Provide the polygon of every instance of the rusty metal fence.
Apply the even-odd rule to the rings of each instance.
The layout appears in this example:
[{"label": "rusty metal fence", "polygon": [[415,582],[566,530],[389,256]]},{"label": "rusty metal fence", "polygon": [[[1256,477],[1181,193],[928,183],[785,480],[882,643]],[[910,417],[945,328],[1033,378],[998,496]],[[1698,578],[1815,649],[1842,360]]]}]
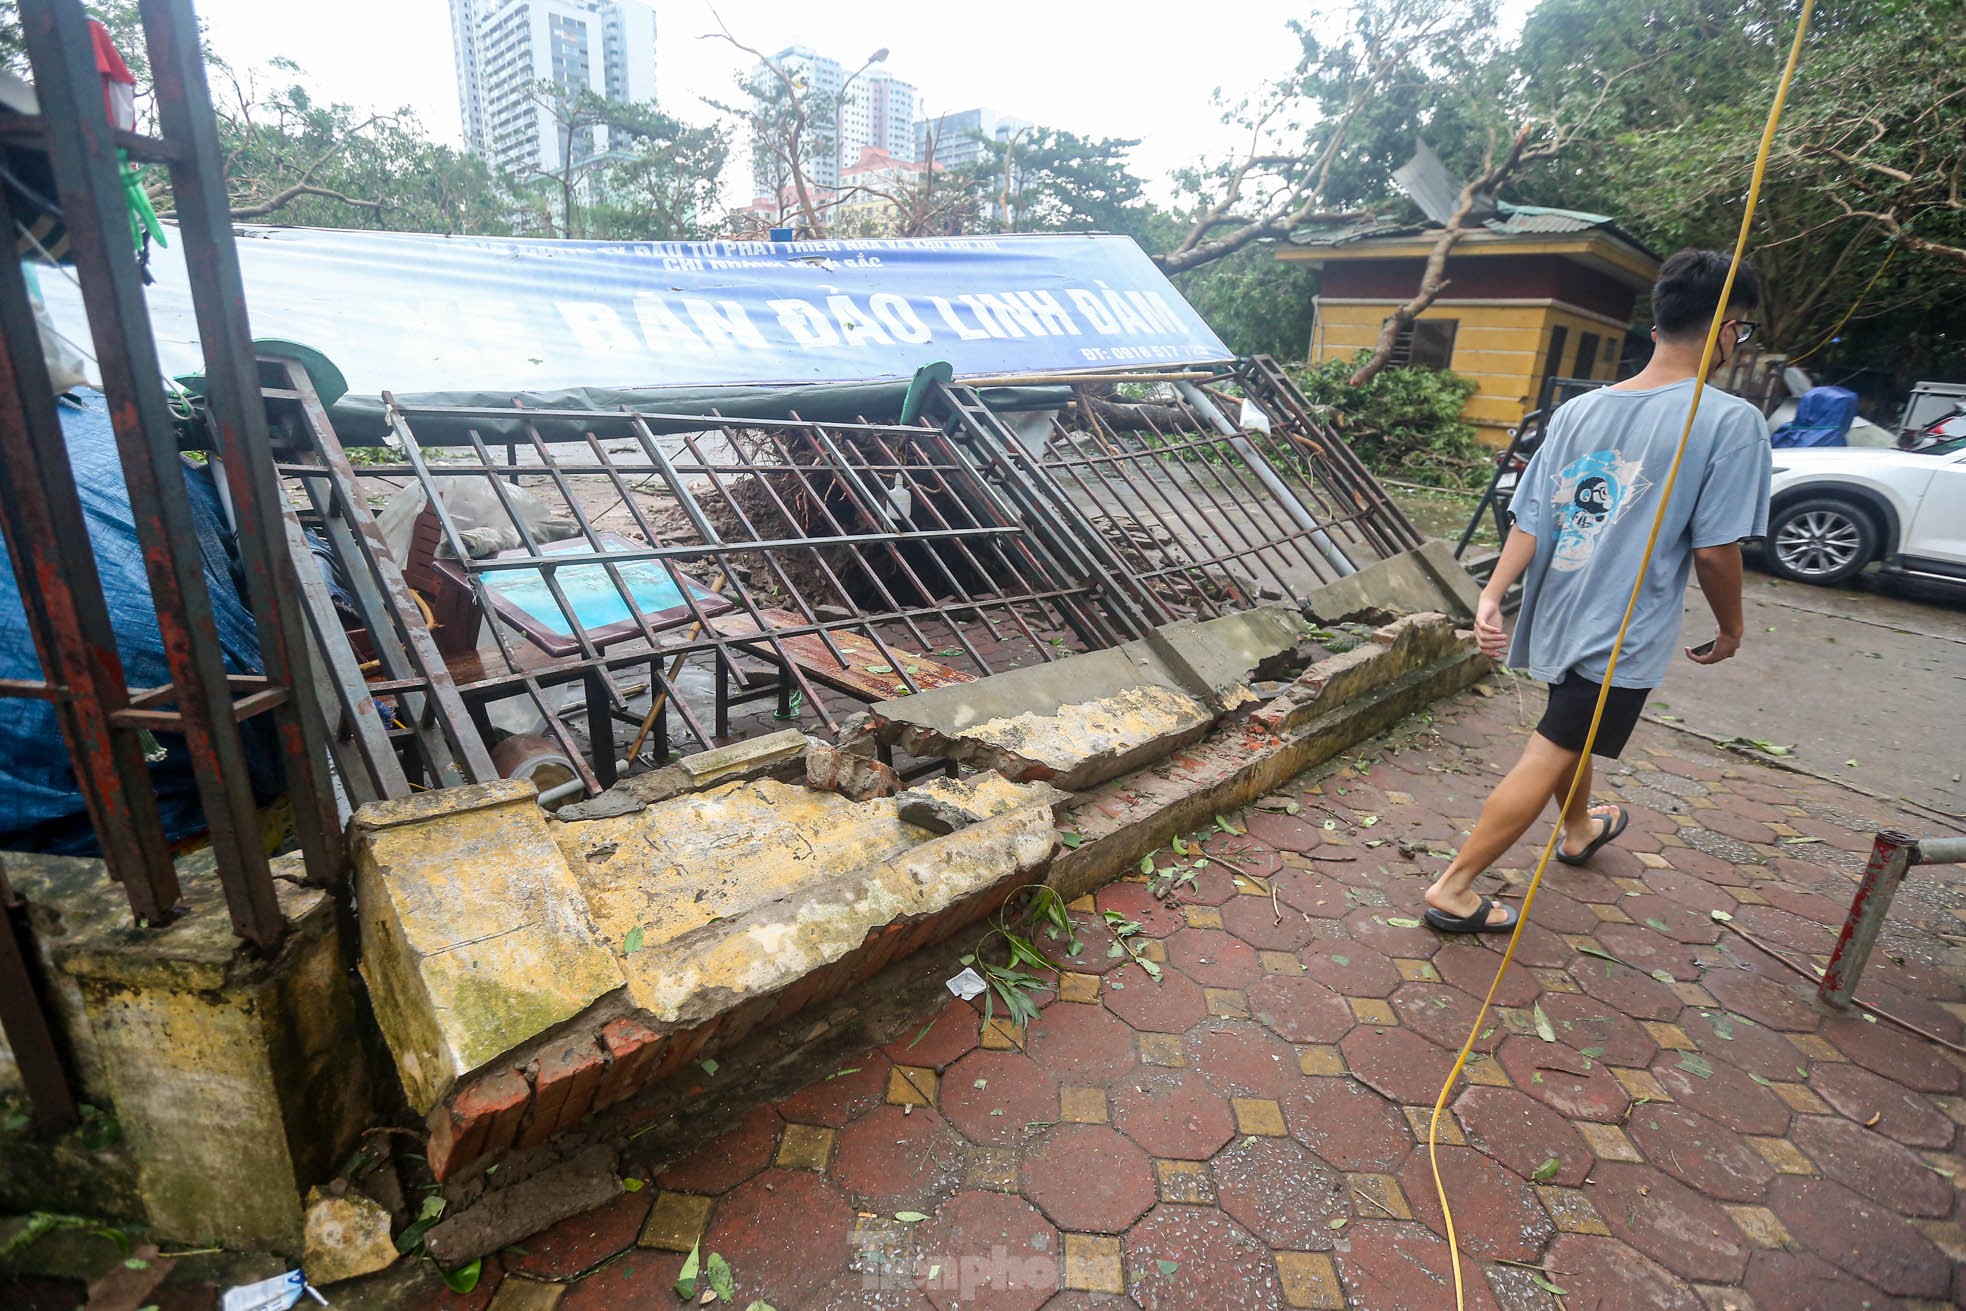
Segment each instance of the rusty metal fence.
[{"label": "rusty metal fence", "polygon": [[[285,932],[247,774],[239,723],[259,715],[275,716],[285,780],[310,879],[326,884],[340,877],[338,827],[313,698],[295,691],[306,676],[305,641],[261,409],[198,28],[189,0],[140,0],[161,138],[119,131],[109,122],[84,11],[77,0],[21,0],[19,12],[41,113],[6,116],[0,130],[8,144],[46,152],[75,277],[80,284],[169,666],[169,685],[136,689],[127,685],[72,475],[25,282],[16,260],[0,262],[0,520],[44,677],[0,684],[0,696],[37,698],[53,705],[103,858],[141,923],[161,923],[175,915],[183,897],[147,770],[144,733],[179,734],[186,746],[234,930],[262,951],[276,950]],[[118,152],[168,168],[205,359],[204,444],[222,461],[264,667],[260,676],[227,675],[212,613],[179,456],[179,432],[162,384],[124,197]],[[13,915],[0,933],[0,1015],[41,1125],[53,1127],[74,1121],[74,1101]],[[21,190],[0,187],[0,222],[17,232]],[[17,899],[0,876],[0,900],[15,912]]]}]

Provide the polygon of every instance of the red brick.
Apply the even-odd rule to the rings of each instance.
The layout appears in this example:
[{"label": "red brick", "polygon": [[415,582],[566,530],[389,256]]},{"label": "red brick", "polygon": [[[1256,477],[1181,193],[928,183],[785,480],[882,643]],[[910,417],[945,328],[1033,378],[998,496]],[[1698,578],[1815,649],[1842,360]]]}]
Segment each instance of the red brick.
[{"label": "red brick", "polygon": [[433,1116],[429,1162],[438,1180],[446,1179],[457,1169],[483,1157],[499,1154],[513,1143],[531,1100],[532,1090],[526,1079],[518,1071],[506,1070],[481,1078],[454,1095],[447,1106]]},{"label": "red brick", "polygon": [[669,1035],[665,1049],[660,1056],[653,1077],[648,1081],[652,1084],[670,1076],[700,1053],[716,1030],[717,1022],[712,1021],[691,1029]]},{"label": "red brick", "polygon": [[611,1063],[594,1095],[593,1106],[595,1110],[603,1109],[626,1098],[646,1085],[663,1049],[664,1037],[634,1017],[619,1017],[603,1027],[599,1040]]},{"label": "red brick", "polygon": [[1329,1251],[1338,1237],[1330,1222],[1339,1217],[1351,1218],[1351,1198],[1342,1176],[1292,1139],[1248,1136],[1216,1155],[1210,1168],[1216,1182],[1221,1209],[1272,1248],[1303,1251]]},{"label": "red brick", "polygon": [[583,1038],[556,1048],[540,1059],[535,1072],[532,1111],[518,1141],[521,1147],[534,1147],[578,1121],[591,1107],[593,1094],[605,1071],[605,1060],[591,1039]]}]

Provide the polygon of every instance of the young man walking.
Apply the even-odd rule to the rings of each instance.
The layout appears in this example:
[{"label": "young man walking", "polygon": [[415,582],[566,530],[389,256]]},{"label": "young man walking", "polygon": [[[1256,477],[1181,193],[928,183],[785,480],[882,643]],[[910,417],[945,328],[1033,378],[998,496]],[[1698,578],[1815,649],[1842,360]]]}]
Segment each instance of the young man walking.
[{"label": "young man walking", "polygon": [[[1552,798],[1561,806],[1577,777],[1575,800],[1562,814],[1557,859],[1580,866],[1623,831],[1628,819],[1621,806],[1590,804],[1591,765],[1582,748],[1694,391],[1706,335],[1723,289],[1729,260],[1715,251],[1683,250],[1664,262],[1652,293],[1654,351],[1648,364],[1633,378],[1572,399],[1551,416],[1546,437],[1521,478],[1511,508],[1515,521],[1477,609],[1475,631],[1481,651],[1550,684],[1548,707],[1519,760],[1492,793],[1464,847],[1426,893],[1428,923],[1445,933],[1504,932],[1514,928],[1518,912],[1474,891],[1475,880],[1532,826]],[[1695,663],[1714,665],[1737,654],[1743,636],[1741,540],[1766,530],[1771,461],[1765,423],[1752,404],[1709,387],[1705,391],[1615,673],[1592,754],[1618,758],[1648,697],[1674,659],[1689,573],[1696,574],[1718,629],[1712,641],[1685,651]],[[1752,335],[1760,291],[1753,269],[1744,263],[1738,273],[1712,364],[1728,363]],[[1500,601],[1519,576],[1525,589],[1513,643],[1504,630]]]}]

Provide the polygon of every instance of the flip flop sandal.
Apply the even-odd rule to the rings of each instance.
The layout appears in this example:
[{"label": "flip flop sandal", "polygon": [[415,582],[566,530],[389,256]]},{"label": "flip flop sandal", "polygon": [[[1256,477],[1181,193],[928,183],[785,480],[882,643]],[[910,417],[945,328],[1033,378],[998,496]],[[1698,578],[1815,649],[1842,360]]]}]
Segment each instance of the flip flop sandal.
[{"label": "flip flop sandal", "polygon": [[1604,830],[1586,846],[1582,852],[1572,855],[1564,851],[1560,843],[1555,854],[1558,861],[1571,866],[1580,866],[1585,864],[1604,846],[1620,835],[1628,825],[1629,817],[1624,807],[1614,804],[1615,817],[1605,822]]},{"label": "flip flop sandal", "polygon": [[1443,933],[1468,934],[1513,932],[1519,919],[1519,912],[1512,907],[1504,907],[1506,914],[1500,922],[1490,922],[1489,916],[1497,904],[1492,898],[1482,897],[1476,910],[1465,916],[1456,916],[1430,906],[1425,913],[1424,919],[1429,926]]}]

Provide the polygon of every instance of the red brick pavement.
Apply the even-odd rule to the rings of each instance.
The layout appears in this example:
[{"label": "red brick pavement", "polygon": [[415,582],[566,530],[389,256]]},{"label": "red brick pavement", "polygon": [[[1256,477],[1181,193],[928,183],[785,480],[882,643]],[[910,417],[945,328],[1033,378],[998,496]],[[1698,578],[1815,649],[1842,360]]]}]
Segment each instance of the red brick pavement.
[{"label": "red brick pavement", "polygon": [[[1232,878],[1221,864],[1171,902],[1129,879],[1086,903],[1140,921],[1142,950],[1165,965],[1161,982],[1111,956],[1096,930],[1028,1033],[984,1035],[975,1008],[951,1003],[924,1033],[886,1044],[675,1163],[635,1162],[648,1188],[539,1237],[487,1279],[567,1281],[567,1305],[674,1306],[675,1247],[697,1236],[732,1262],[740,1297],[789,1311],[811,1308],[1443,1308],[1453,1306],[1449,1254],[1423,1138],[1435,1091],[1500,961],[1498,941],[1443,938],[1415,925],[1422,888],[1520,742],[1514,698],[1465,695],[1341,763],[1302,778],[1247,815],[1247,837],[1209,839],[1214,856],[1276,879]],[[1923,827],[1831,785],[1764,768],[1649,724],[1599,788],[1632,810],[1632,833],[1586,872],[1556,867],[1443,1125],[1440,1166],[1454,1204],[1470,1307],[1544,1311],[1635,1308],[1780,1311],[1947,1307],[1966,1295],[1966,1233],[1961,1230],[1966,1060],[1887,1023],[1824,1014],[1807,983],[1735,930],[1820,964],[1874,827]],[[1908,882],[1865,983],[1865,996],[1958,1042],[1966,1028],[1966,902],[1941,870]]]}]

